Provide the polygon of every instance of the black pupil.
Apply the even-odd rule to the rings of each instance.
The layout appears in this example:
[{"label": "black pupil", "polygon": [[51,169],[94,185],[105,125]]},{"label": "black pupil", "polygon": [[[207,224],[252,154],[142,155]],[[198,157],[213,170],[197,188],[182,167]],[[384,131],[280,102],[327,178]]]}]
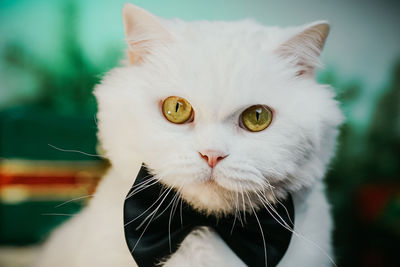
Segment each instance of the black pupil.
[{"label": "black pupil", "polygon": [[260,112],[258,111],[256,111],[256,118],[258,122],[260,117]]},{"label": "black pupil", "polygon": [[178,101],[176,104],[175,111],[177,112],[179,108],[180,103]]}]

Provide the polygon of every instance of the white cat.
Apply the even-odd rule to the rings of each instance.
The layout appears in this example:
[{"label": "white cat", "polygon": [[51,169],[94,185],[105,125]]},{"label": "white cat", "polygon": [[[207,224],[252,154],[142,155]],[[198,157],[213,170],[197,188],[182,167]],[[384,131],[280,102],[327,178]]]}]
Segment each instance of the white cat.
[{"label": "white cat", "polygon": [[[85,209],[54,232],[48,241],[38,267],[136,266],[124,239],[123,206],[126,195],[133,183],[142,162],[148,164],[162,184],[180,189],[181,197],[197,209],[210,214],[232,213],[250,207],[263,208],[260,200],[254,197],[254,192],[264,192],[264,198],[270,202],[292,195],[295,209],[295,228],[289,247],[278,266],[332,266],[330,236],[332,227],[331,218],[322,180],[334,152],[337,129],[343,118],[330,86],[317,84],[314,78],[314,70],[319,64],[319,56],[329,31],[329,25],[323,21],[300,27],[288,28],[265,27],[250,20],[234,22],[185,22],[180,20],[164,21],[131,4],[125,4],[123,14],[126,36],[129,47],[127,64],[110,71],[95,89],[98,105],[99,138],[112,166],[97,189],[96,195]],[[165,261],[165,266],[243,266],[244,264],[211,228],[204,227],[189,234],[175,254]],[[238,205],[235,195],[245,192],[253,197]],[[176,115],[167,109],[176,104]],[[250,115],[245,112],[250,106]]]}]

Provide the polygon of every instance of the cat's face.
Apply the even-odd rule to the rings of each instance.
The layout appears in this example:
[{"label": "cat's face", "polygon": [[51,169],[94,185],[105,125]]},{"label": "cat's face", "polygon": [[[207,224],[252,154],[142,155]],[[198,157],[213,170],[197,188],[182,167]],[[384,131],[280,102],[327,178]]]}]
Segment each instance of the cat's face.
[{"label": "cat's face", "polygon": [[165,22],[165,28],[159,24],[153,16],[133,6],[127,6],[124,11],[126,31],[130,46],[130,65],[112,70],[95,90],[99,105],[99,137],[113,164],[129,171],[130,159],[137,158],[147,164],[153,174],[163,183],[178,190],[183,198],[195,207],[211,213],[232,212],[236,209],[249,209],[250,203],[256,206],[261,204],[260,197],[272,202],[275,198],[311,185],[317,179],[321,178],[332,155],[338,125],[342,118],[332,91],[328,87],[317,84],[312,77],[315,65],[327,33],[326,24],[316,24],[309,27],[283,30],[263,27],[253,22],[245,21],[232,23],[216,22],[185,23],[181,21]]}]

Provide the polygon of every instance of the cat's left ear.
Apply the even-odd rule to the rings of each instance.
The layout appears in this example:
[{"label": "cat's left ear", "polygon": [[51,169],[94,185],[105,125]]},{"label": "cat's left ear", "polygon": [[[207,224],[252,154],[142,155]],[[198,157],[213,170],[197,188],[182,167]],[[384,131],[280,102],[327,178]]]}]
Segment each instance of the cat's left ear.
[{"label": "cat's left ear", "polygon": [[327,21],[319,21],[305,26],[301,31],[279,46],[276,51],[282,58],[289,58],[294,65],[298,68],[297,76],[304,76],[314,77],[315,68],[321,65],[319,58],[329,33],[330,27]]},{"label": "cat's left ear", "polygon": [[171,37],[169,33],[160,23],[156,17],[145,10],[139,7],[129,3],[126,3],[123,8],[123,19],[126,38],[128,45],[128,50],[129,60],[131,64],[137,64],[143,61],[146,55],[150,53],[157,45],[162,44],[171,40]]}]

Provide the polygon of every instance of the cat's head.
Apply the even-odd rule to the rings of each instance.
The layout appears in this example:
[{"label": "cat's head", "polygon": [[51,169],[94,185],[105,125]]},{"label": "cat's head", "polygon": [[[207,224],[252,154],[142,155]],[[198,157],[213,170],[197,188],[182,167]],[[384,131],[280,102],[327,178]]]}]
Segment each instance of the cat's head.
[{"label": "cat's head", "polygon": [[123,12],[125,31],[129,49],[127,64],[110,71],[95,91],[99,106],[99,136],[107,155],[115,166],[128,173],[136,159],[147,164],[154,176],[167,186],[176,188],[184,199],[197,208],[210,213],[221,213],[232,212],[236,209],[248,209],[251,203],[258,206],[260,196],[271,202],[287,193],[311,186],[317,179],[321,179],[333,154],[337,129],[343,118],[329,86],[317,84],[314,78],[314,70],[319,64],[319,56],[329,31],[329,25],[323,21],[300,27],[283,29],[262,26],[252,21],[224,22],[185,22],[178,20],[164,21],[135,6],[127,4]]}]

